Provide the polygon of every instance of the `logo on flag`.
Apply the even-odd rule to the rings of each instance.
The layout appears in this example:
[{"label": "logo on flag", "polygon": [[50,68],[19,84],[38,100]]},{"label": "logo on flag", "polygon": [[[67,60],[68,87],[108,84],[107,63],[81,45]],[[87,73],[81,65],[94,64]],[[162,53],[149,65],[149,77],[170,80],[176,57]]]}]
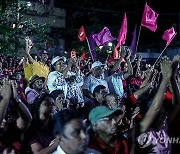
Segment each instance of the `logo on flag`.
[{"label": "logo on flag", "polygon": [[78,37],[80,41],[84,41],[86,37],[86,34],[83,26],[81,26],[81,28],[79,30]]},{"label": "logo on flag", "polygon": [[160,14],[158,14],[150,8],[147,4],[146,2],[145,6],[142,19],[141,25],[149,29],[154,32],[156,31],[157,27],[157,19],[159,15]]},{"label": "logo on flag", "polygon": [[165,31],[162,37],[162,39],[163,39],[167,41],[166,46],[168,46],[171,42],[177,33],[175,32],[174,27],[171,28]]}]

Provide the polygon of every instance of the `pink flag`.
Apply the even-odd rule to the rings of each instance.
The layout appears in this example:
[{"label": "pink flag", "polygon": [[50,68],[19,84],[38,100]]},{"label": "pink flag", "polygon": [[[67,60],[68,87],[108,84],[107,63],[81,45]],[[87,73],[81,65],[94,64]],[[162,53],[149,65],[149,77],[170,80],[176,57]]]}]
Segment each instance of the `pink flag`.
[{"label": "pink flag", "polygon": [[123,22],[120,29],[118,39],[117,37],[118,44],[116,45],[116,49],[117,48],[123,44],[125,44],[127,32],[127,20],[126,13],[124,13],[124,17]]},{"label": "pink flag", "polygon": [[159,15],[160,14],[158,14],[150,8],[147,4],[146,2],[143,15],[141,23],[141,25],[149,29],[154,32],[156,31],[157,27],[157,19]]},{"label": "pink flag", "polygon": [[81,28],[79,30],[78,37],[80,41],[84,41],[86,37],[86,34],[83,26],[81,26]]},{"label": "pink flag", "polygon": [[166,40],[167,41],[166,46],[168,46],[177,33],[175,31],[173,26],[172,28],[165,31],[162,37],[162,39]]}]

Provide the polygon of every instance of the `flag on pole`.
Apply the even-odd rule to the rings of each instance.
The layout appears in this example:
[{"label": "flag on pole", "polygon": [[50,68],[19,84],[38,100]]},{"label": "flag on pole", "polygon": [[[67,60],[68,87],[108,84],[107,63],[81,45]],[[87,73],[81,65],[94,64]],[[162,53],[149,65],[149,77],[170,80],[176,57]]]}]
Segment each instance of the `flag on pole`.
[{"label": "flag on pole", "polygon": [[135,28],[132,34],[133,36],[133,38],[131,43],[131,47],[132,53],[131,54],[132,56],[135,55],[136,49],[136,35],[137,31],[136,33],[137,29],[137,25],[135,25]]},{"label": "flag on pole", "polygon": [[81,26],[81,28],[79,30],[78,37],[80,41],[84,41],[86,37],[86,34],[83,26]]},{"label": "flag on pole", "polygon": [[120,29],[118,39],[117,38],[118,44],[116,45],[116,49],[117,48],[123,44],[125,44],[127,32],[127,20],[126,13],[124,13],[124,18]]},{"label": "flag on pole", "polygon": [[107,42],[111,42],[111,41],[115,40],[115,38],[111,36],[111,34],[110,30],[106,27],[104,27],[102,31],[97,34],[92,35],[92,37],[96,43],[97,45],[98,46],[99,46]]},{"label": "flag on pole", "polygon": [[157,27],[157,19],[159,15],[160,14],[158,14],[150,8],[147,4],[146,2],[143,15],[141,23],[141,25],[149,29],[154,32],[156,31]]},{"label": "flag on pole", "polygon": [[97,57],[95,48],[97,47],[96,44],[96,42],[94,40],[92,36],[94,35],[94,32],[91,32],[88,37],[90,49],[94,60],[96,61]]},{"label": "flag on pole", "polygon": [[175,32],[174,27],[171,28],[165,31],[162,37],[162,39],[166,40],[167,42],[166,41],[166,46],[168,46],[171,42],[177,33]]}]

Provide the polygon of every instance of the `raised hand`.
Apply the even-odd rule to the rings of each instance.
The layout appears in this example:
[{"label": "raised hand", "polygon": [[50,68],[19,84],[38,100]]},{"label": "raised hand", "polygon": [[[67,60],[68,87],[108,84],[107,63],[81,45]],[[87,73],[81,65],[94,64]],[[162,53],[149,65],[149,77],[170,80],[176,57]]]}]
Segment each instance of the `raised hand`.
[{"label": "raised hand", "polygon": [[28,38],[30,37],[26,37],[25,39],[26,43],[26,53],[30,54],[29,53],[33,45],[32,41]]},{"label": "raised hand", "polygon": [[179,55],[175,55],[177,56],[174,56],[172,63],[172,76],[175,76],[178,68],[178,66],[180,62],[180,56]]},{"label": "raised hand", "polygon": [[9,99],[11,98],[12,94],[12,89],[10,81],[6,78],[3,79],[3,84],[1,92],[1,94],[3,98],[4,99],[10,100]]},{"label": "raised hand", "polygon": [[126,48],[126,52],[127,50],[126,54],[127,52],[126,60],[129,60],[132,52],[130,48]]},{"label": "raised hand", "polygon": [[126,47],[124,46],[122,46],[120,50],[120,57],[124,58],[126,54]]},{"label": "raised hand", "polygon": [[163,78],[170,79],[172,72],[171,62],[167,56],[163,56],[165,57],[162,57],[161,68],[161,72],[163,76]]},{"label": "raised hand", "polygon": [[16,81],[14,80],[9,81],[11,82],[12,90],[12,95],[14,100],[17,100],[18,99],[17,88],[18,86]]}]

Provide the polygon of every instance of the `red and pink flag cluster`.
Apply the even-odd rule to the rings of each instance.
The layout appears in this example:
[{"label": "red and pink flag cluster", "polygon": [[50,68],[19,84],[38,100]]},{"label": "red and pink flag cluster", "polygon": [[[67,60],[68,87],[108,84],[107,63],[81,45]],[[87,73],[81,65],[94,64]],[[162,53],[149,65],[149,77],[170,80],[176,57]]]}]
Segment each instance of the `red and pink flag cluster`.
[{"label": "red and pink flag cluster", "polygon": [[[145,27],[150,30],[154,32],[157,30],[157,21],[159,14],[155,12],[152,8],[149,7],[147,3],[145,5],[143,14],[141,22],[141,26]],[[119,53],[117,49],[126,42],[127,28],[127,20],[126,13],[124,13],[124,16],[121,27],[120,28],[117,40],[118,43],[117,44],[114,48],[113,57],[114,59],[118,59],[119,55]],[[111,34],[110,30],[106,27],[104,27],[99,33],[95,34],[92,35],[92,38],[98,47],[99,46],[104,45],[105,43],[113,41],[115,39]],[[177,34],[174,29],[174,27],[171,28],[165,31],[162,37],[162,39],[166,41],[166,46],[168,46],[176,35]],[[136,45],[136,26],[135,29],[133,33],[133,39],[131,44],[132,54],[133,56],[135,53],[137,48]],[[80,41],[84,41],[86,38],[86,34],[83,26],[82,25],[79,31],[78,36],[78,37]],[[92,51],[94,50],[93,48]],[[139,33],[140,35],[140,32]],[[139,36],[138,37],[139,39]]]}]

